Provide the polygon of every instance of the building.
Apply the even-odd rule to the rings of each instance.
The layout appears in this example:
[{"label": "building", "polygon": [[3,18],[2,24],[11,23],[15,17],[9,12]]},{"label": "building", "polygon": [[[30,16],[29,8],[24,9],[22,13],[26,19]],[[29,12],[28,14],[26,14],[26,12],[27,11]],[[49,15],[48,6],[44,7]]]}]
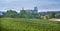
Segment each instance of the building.
[{"label": "building", "polygon": [[37,14],[38,12],[38,8],[36,7],[35,6],[33,10],[26,10],[27,12],[33,14]]},{"label": "building", "polygon": [[24,9],[23,7],[21,11],[20,9],[21,17],[26,17],[30,18],[28,17],[33,18],[39,18],[38,8],[36,7],[34,7],[33,11],[32,9],[24,10]]},{"label": "building", "polygon": [[38,13],[38,8],[36,7],[34,7],[33,13],[36,13],[34,14]]}]

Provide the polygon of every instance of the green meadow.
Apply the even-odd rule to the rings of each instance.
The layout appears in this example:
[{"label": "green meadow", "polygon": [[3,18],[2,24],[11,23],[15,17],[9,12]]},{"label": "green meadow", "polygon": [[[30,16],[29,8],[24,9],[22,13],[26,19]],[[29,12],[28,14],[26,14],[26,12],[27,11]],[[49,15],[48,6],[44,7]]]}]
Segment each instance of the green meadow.
[{"label": "green meadow", "polygon": [[47,20],[37,19],[31,18],[33,19],[23,18],[0,18],[0,30],[3,31],[60,31],[60,22],[52,21]]}]

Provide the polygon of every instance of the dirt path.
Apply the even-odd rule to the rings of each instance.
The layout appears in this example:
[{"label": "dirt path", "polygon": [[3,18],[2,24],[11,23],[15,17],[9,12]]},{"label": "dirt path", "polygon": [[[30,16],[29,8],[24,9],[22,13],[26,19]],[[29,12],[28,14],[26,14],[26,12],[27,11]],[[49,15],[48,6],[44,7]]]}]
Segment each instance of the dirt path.
[{"label": "dirt path", "polygon": [[60,21],[60,19],[48,19],[51,21]]}]

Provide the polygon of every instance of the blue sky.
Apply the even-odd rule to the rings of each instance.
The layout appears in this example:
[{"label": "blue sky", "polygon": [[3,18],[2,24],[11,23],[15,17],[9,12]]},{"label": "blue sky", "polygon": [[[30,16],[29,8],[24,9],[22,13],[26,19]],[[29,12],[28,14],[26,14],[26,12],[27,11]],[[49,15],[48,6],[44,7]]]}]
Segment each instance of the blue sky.
[{"label": "blue sky", "polygon": [[59,12],[60,8],[60,0],[0,0],[0,11],[5,11],[9,9],[12,9],[18,11],[22,8],[24,7],[26,9],[33,9],[35,5],[36,6],[37,6],[39,11],[57,11],[58,10]]}]

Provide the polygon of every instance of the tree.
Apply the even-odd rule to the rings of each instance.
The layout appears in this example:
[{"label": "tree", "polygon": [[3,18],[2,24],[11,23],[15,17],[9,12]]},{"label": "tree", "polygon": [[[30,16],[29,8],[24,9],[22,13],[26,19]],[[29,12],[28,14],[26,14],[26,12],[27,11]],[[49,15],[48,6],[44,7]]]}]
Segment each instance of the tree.
[{"label": "tree", "polygon": [[55,16],[56,18],[60,18],[60,14],[56,14]]},{"label": "tree", "polygon": [[26,15],[25,16],[26,11],[25,10],[21,10],[19,16],[20,14],[20,18],[24,18]]},{"label": "tree", "polygon": [[55,18],[55,14],[56,13],[52,12],[48,14],[49,18]]},{"label": "tree", "polygon": [[26,11],[28,10],[21,10],[20,13],[20,18],[32,18],[32,14],[28,12]]},{"label": "tree", "polygon": [[14,18],[19,16],[18,15],[17,12],[12,10],[9,10],[7,11],[5,16],[8,17]]},{"label": "tree", "polygon": [[55,13],[53,11],[51,15],[53,16],[50,17],[55,18]]}]

